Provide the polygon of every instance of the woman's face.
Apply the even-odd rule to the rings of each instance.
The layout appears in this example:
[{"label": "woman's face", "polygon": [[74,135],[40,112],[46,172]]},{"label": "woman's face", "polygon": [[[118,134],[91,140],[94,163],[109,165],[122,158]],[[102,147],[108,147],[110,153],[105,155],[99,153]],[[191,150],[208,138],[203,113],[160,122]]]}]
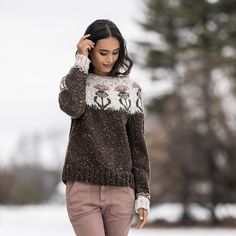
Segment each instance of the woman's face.
[{"label": "woman's face", "polygon": [[108,75],[111,71],[113,66],[117,60],[119,55],[120,44],[118,40],[117,39],[113,37],[109,37],[109,38],[98,40],[95,46],[90,53],[91,62],[94,68],[94,73],[100,75]]}]

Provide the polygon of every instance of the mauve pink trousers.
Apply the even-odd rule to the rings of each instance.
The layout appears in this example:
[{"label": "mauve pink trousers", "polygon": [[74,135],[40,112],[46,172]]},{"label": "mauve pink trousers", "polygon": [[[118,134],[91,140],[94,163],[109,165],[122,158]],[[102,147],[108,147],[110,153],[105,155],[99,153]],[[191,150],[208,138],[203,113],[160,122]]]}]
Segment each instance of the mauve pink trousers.
[{"label": "mauve pink trousers", "polygon": [[76,236],[128,236],[129,231],[134,214],[134,208],[135,194],[134,189],[127,187],[97,185],[83,182],[74,181],[76,182],[67,182],[66,187],[66,201],[69,218],[75,232]]}]

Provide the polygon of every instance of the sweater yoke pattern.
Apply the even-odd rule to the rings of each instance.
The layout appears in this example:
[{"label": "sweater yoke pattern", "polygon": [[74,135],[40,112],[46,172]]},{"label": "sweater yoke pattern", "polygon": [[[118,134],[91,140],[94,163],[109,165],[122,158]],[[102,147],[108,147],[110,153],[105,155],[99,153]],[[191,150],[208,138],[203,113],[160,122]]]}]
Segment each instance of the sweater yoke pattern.
[{"label": "sweater yoke pattern", "polygon": [[122,111],[126,112],[130,114],[139,113],[143,113],[143,100],[141,94],[141,89],[138,83],[132,80],[127,77],[121,78],[106,79],[106,77],[99,77],[91,73],[88,77],[86,89],[86,102],[88,106],[96,110],[111,111]]}]

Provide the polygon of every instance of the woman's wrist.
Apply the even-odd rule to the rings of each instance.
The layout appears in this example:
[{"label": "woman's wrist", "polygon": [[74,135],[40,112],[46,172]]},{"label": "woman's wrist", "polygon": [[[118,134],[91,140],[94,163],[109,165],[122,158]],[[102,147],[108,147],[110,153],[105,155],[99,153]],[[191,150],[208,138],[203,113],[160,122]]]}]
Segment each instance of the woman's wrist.
[{"label": "woman's wrist", "polygon": [[87,74],[88,72],[90,61],[88,57],[82,54],[78,53],[75,56],[74,68],[75,67],[80,68],[82,71],[83,72]]},{"label": "woman's wrist", "polygon": [[137,199],[135,201],[135,212],[138,213],[138,209],[142,208],[146,209],[149,214],[150,208],[150,201],[148,197],[143,195],[138,195]]}]

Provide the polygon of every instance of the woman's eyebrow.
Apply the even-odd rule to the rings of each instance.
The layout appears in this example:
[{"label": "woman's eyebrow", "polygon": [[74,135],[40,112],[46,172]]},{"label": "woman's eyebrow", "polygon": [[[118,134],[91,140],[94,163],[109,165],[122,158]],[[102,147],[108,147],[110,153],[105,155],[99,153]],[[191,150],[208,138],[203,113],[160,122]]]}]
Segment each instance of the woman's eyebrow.
[{"label": "woman's eyebrow", "polygon": [[[111,52],[109,50],[103,49],[99,49],[99,51],[107,52]],[[112,51],[116,51],[120,49],[121,48],[118,48],[114,50]]]}]

